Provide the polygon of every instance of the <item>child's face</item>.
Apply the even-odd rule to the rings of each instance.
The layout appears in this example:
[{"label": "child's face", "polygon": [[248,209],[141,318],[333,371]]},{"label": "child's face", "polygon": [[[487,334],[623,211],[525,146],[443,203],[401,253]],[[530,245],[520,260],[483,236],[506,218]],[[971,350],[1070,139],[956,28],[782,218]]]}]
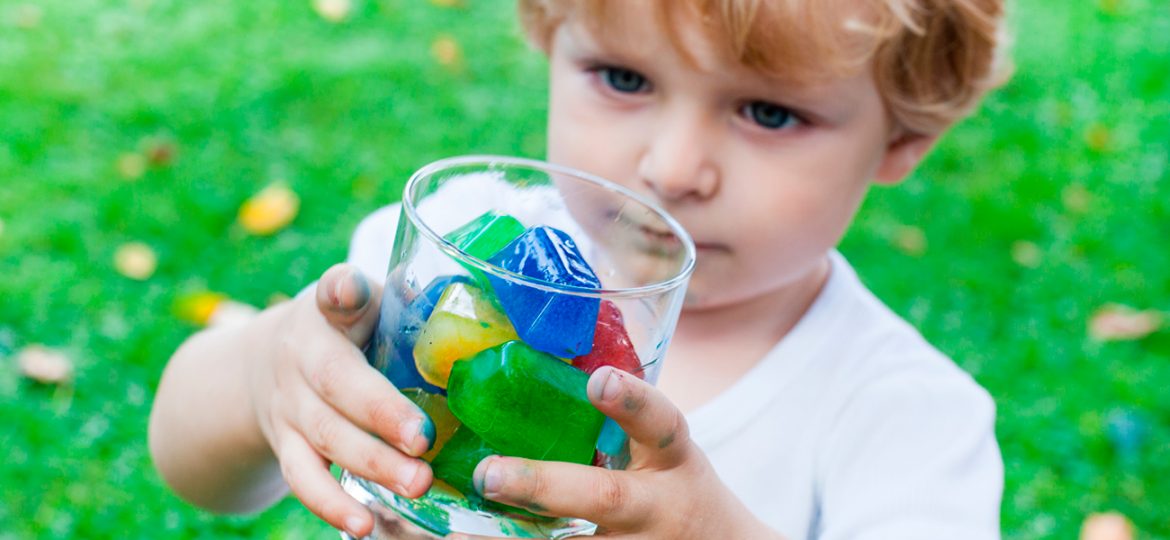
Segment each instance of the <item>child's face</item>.
[{"label": "child's face", "polygon": [[[699,258],[689,289],[688,308],[697,309],[725,306],[805,283],[823,266],[825,252],[838,242],[873,178],[896,180],[906,173],[920,155],[899,156],[892,150],[890,121],[871,76],[866,74],[815,85],[780,83],[717,56],[695,30],[684,25],[681,34],[696,65],[689,63],[658,24],[637,24],[638,32],[613,32],[620,39],[598,40],[583,24],[570,18],[556,29],[549,52],[551,73],[548,160],[591,172],[651,197],[677,218],[695,239]],[[652,21],[654,17],[643,2],[621,2],[623,21]]]}]

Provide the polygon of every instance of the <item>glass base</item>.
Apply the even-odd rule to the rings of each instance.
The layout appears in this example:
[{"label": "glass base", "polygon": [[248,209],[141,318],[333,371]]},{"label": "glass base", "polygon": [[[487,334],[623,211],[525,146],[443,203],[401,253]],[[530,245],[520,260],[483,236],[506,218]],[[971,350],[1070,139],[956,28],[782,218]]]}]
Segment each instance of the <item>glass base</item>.
[{"label": "glass base", "polygon": [[451,532],[519,538],[542,538],[559,539],[575,536],[590,536],[596,529],[596,525],[583,519],[560,518],[535,521],[487,512],[478,508],[458,492],[442,483],[437,483],[419,499],[404,498],[381,486],[343,471],[341,482],[342,488],[359,502],[371,509],[375,517],[375,528],[372,534],[362,539],[355,539],[343,533],[342,538],[349,540],[427,540],[440,539]]}]

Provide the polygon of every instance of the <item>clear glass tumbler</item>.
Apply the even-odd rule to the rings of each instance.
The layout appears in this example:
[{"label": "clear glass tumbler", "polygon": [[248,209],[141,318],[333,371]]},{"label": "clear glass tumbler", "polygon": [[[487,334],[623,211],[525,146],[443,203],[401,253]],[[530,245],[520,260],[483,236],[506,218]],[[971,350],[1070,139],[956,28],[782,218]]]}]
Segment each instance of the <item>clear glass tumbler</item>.
[{"label": "clear glass tumbler", "polygon": [[[431,464],[436,481],[421,499],[406,499],[370,481],[343,471],[342,483],[346,490],[383,517],[373,537],[440,537],[450,532],[554,539],[593,532],[595,525],[582,519],[545,517],[482,499],[473,489],[470,475],[481,458],[496,454],[622,469],[629,461],[628,440],[620,428],[590,405],[584,391],[589,372],[609,364],[655,383],[681,308],[696,252],[689,236],[674,219],[646,199],[614,183],[574,170],[533,160],[488,156],[472,156],[441,160],[417,171],[406,185],[378,325],[367,351],[369,361],[432,418],[437,430],[436,444],[423,458]],[[396,525],[387,530],[387,514]]]}]

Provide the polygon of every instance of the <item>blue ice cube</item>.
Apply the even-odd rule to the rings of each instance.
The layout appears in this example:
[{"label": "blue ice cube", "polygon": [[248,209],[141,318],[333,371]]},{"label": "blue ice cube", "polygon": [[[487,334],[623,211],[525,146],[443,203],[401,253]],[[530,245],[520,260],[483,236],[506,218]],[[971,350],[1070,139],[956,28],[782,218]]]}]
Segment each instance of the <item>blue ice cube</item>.
[{"label": "blue ice cube", "polygon": [[398,388],[419,388],[427,392],[445,395],[445,390],[424,381],[415,364],[413,350],[421,329],[433,311],[438,300],[447,286],[455,282],[470,283],[470,278],[460,275],[436,277],[408,306],[404,307],[396,295],[388,293],[384,295],[378,325],[367,353],[370,363],[379,370]]},{"label": "blue ice cube", "polygon": [[[489,280],[502,306],[522,340],[537,350],[563,358],[570,358],[586,354],[592,349],[600,303],[600,299],[545,291],[489,274]],[[488,260],[492,263],[510,271],[556,285],[564,285],[587,289],[599,289],[601,283],[568,234],[554,228],[542,226],[529,229]]]}]

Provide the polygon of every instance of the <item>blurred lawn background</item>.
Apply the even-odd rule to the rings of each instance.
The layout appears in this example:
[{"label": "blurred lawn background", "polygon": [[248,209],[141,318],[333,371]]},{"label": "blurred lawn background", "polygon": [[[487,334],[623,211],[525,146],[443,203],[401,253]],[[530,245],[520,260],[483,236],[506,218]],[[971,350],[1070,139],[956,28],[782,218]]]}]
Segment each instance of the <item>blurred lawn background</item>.
[{"label": "blurred lawn background", "polygon": [[[334,538],[334,533],[291,499],[256,517],[219,517],[191,508],[167,492],[151,466],[146,446],[146,419],[159,375],[169,355],[196,327],[176,316],[176,301],[204,290],[257,306],[294,293],[344,255],[349,234],[363,215],[395,199],[410,172],[433,159],[469,152],[543,156],[545,72],[543,60],[520,41],[510,0],[356,0],[341,21],[328,21],[310,1],[6,0],[0,8],[0,430],[0,538]],[[1086,514],[1114,509],[1128,515],[1146,539],[1170,537],[1170,332],[1154,330],[1160,313],[1170,308],[1170,171],[1170,3],[1165,0],[1020,0],[1013,8],[1018,74],[974,118],[955,129],[914,178],[895,189],[875,189],[842,248],[875,291],[992,392],[999,405],[998,433],[1007,465],[1002,529],[1008,539],[1075,538]],[[300,194],[300,211],[291,226],[271,236],[248,235],[236,220],[242,202],[276,180]],[[75,365],[71,384],[39,384],[20,375],[18,352],[37,343],[62,351]],[[1136,339],[1104,341],[1088,335],[1090,321],[1112,303],[1149,311]],[[115,269],[114,252],[129,242],[143,242],[157,257],[157,268],[144,279],[130,279]]]}]

